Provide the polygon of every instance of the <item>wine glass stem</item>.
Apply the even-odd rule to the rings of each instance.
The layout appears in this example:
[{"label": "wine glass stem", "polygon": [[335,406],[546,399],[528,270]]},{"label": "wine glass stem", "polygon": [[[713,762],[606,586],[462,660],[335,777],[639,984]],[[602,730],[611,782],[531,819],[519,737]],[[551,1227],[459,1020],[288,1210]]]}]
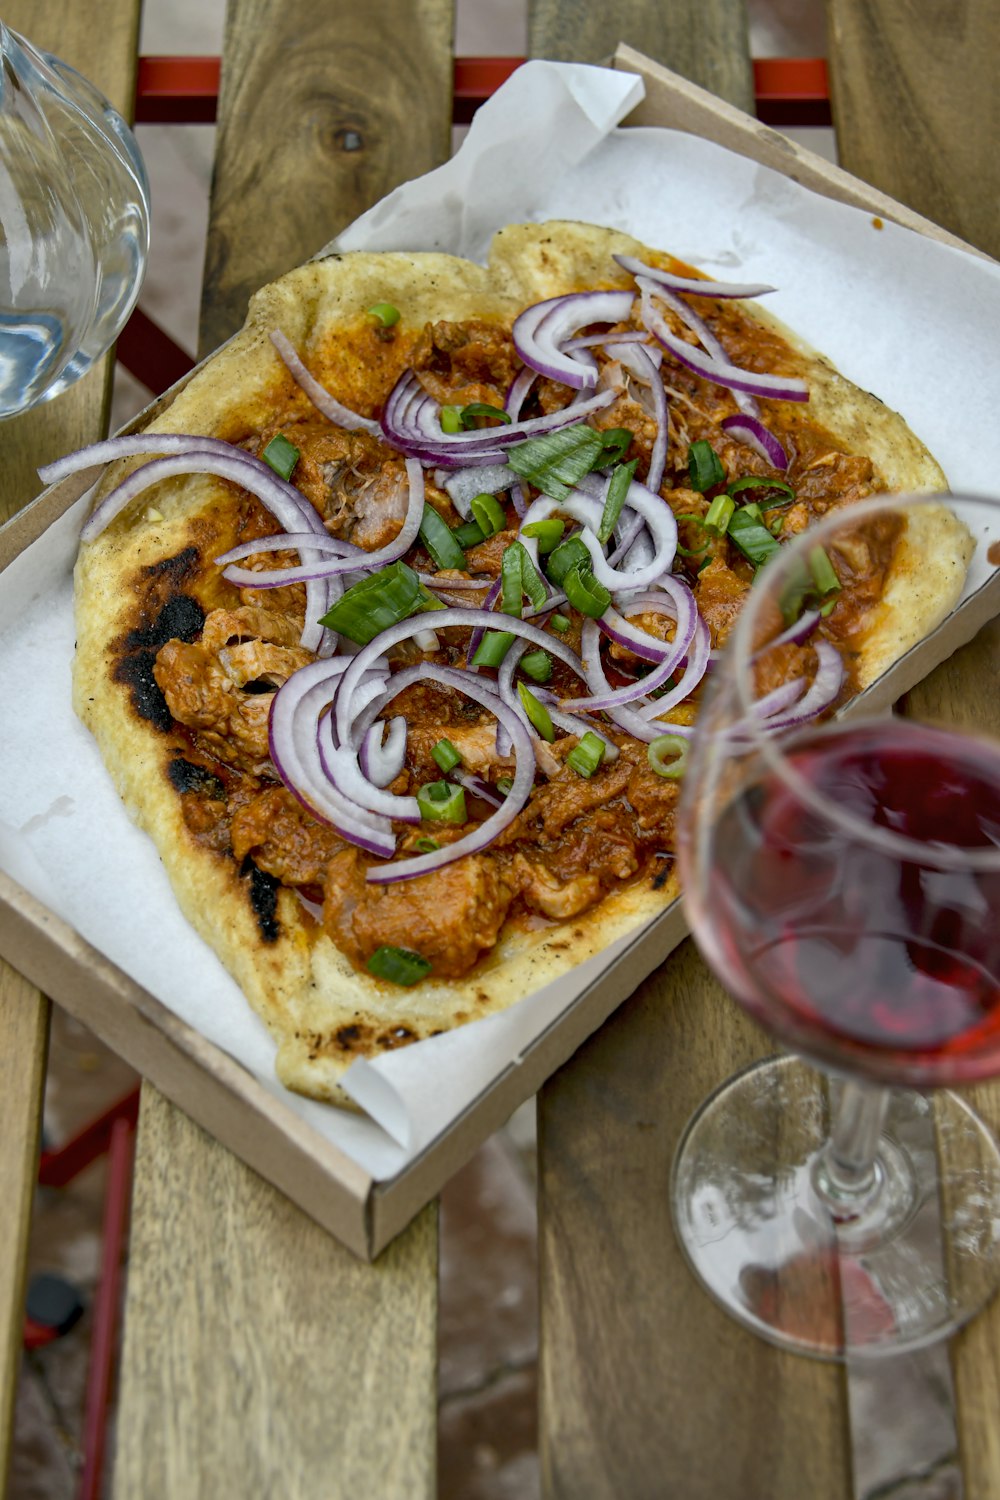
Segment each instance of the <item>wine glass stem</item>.
[{"label": "wine glass stem", "polygon": [[889,1100],[889,1090],[848,1080],[843,1083],[830,1138],[820,1154],[814,1175],[814,1183],[835,1218],[852,1215],[878,1191],[880,1178],[877,1162],[878,1144]]}]

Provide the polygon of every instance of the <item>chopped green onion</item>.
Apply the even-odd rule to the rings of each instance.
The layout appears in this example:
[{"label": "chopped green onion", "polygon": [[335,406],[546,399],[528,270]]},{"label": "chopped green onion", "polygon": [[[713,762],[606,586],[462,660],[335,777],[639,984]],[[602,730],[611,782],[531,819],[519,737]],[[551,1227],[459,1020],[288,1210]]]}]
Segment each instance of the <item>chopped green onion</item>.
[{"label": "chopped green onion", "polygon": [[588,563],[586,568],[579,565],[570,570],[561,583],[569,603],[581,613],[597,619],[604,614],[611,602],[611,595],[607,588],[594,577]]},{"label": "chopped green onion", "polygon": [[539,649],[525,654],[519,662],[520,669],[536,682],[545,683],[551,679],[553,668],[552,658],[543,650]]},{"label": "chopped green onion", "polygon": [[487,403],[475,402],[467,405],[461,409],[460,420],[463,428],[470,429],[475,426],[476,418],[490,418],[500,421],[502,425],[511,423],[511,415],[503,409]]},{"label": "chopped green onion", "polygon": [[376,318],[384,328],[392,327],[400,320],[400,312],[395,306],[387,302],[380,302],[375,304],[368,309],[368,314]]},{"label": "chopped green onion", "polygon": [[495,785],[497,790],[505,796],[510,792],[514,784],[512,778],[504,776],[497,779]]},{"label": "chopped green onion", "polygon": [[367,970],[374,976],[400,985],[409,986],[423,978],[431,971],[432,965],[429,960],[414,951],[387,945],[383,945],[375,950],[366,963]]},{"label": "chopped green onion", "polygon": [[755,502],[748,502],[743,507],[742,514],[751,518],[756,521],[763,523],[763,514],[759,504]]},{"label": "chopped green onion", "polygon": [[708,548],[707,542],[699,548],[695,549],[688,549],[678,542],[675,546],[675,551],[679,554],[686,557],[700,557],[704,555]]},{"label": "chopped green onion", "polygon": [[569,619],[560,613],[554,613],[550,618],[549,623],[554,631],[560,633],[564,633],[568,631],[571,623]]},{"label": "chopped green onion", "polygon": [[605,545],[610,538],[619,519],[624,502],[634,477],[638,460],[634,459],[627,463],[621,463],[614,469],[608,487],[601,519],[597,535],[600,542]]},{"label": "chopped green onion", "polygon": [[600,434],[604,450],[599,467],[609,467],[622,461],[633,439],[634,434],[630,430],[623,428],[604,429]]},{"label": "chopped green onion", "polygon": [[451,405],[441,406],[440,419],[442,430],[448,434],[457,434],[462,430],[461,415],[461,408]]},{"label": "chopped green onion", "polygon": [[586,547],[578,535],[573,535],[563,541],[549,554],[546,565],[546,574],[554,585],[561,585],[567,573],[575,566],[590,566],[590,555]]},{"label": "chopped green onion", "polygon": [[764,510],[785,506],[795,501],[796,493],[786,481],[754,475],[746,475],[730,482],[727,486],[727,493],[733,497],[747,489],[758,489],[766,491],[774,491],[785,498],[760,501]]},{"label": "chopped green onion", "polygon": [[437,611],[448,607],[446,604],[435,596],[425,585],[421,584],[418,602],[413,613]]},{"label": "chopped green onion", "polygon": [[779,550],[779,544],[761,521],[748,513],[745,507],[735,512],[729,523],[727,534],[729,538],[750,562],[759,567]]},{"label": "chopped green onion", "polygon": [[841,589],[841,584],[828,555],[822,547],[818,545],[811,549],[809,556],[809,567],[818,592],[821,598],[826,599],[829,595],[839,593]]},{"label": "chopped green onion", "polygon": [[603,761],[606,750],[605,743],[594,733],[587,731],[576,746],[567,755],[567,763],[580,775],[587,779],[591,777]]},{"label": "chopped green onion", "polygon": [[557,518],[550,518],[529,523],[521,528],[521,535],[537,539],[538,553],[543,556],[551,552],[562,538],[565,530],[565,523]]},{"label": "chopped green onion", "polygon": [[447,773],[461,763],[462,757],[453,744],[446,738],[442,738],[432,748],[431,754],[436,763],[443,772]]},{"label": "chopped green onion", "polygon": [[485,533],[476,521],[469,521],[454,529],[453,534],[456,540],[463,549],[474,547],[486,539]]},{"label": "chopped green onion", "polygon": [[422,853],[436,852],[441,846],[439,841],[430,837],[423,836],[415,840],[413,848]]},{"label": "chopped green onion", "polygon": [[712,536],[719,537],[725,535],[731,519],[736,509],[735,502],[728,496],[724,494],[716,497],[711,503],[703,521],[704,530]]},{"label": "chopped green onion", "polygon": [[518,682],[517,687],[521,702],[532,725],[544,739],[550,742],[555,741],[555,729],[548,710],[523,683]]},{"label": "chopped green onion", "polygon": [[548,591],[542,578],[531,559],[530,555],[520,542],[512,544],[518,547],[521,555],[521,586],[534,608],[541,608],[548,596]]},{"label": "chopped green onion", "polygon": [[704,493],[724,481],[726,472],[718,455],[707,440],[698,440],[689,446],[688,455],[689,477],[691,488],[699,492]]},{"label": "chopped green onion", "polygon": [[479,526],[486,539],[504,529],[506,525],[506,515],[503,507],[494,495],[484,493],[473,497],[470,507],[474,520]]},{"label": "chopped green onion", "polygon": [[418,575],[403,562],[397,561],[361,580],[346,591],[322,619],[321,623],[339,634],[345,635],[359,645],[365,645],[382,631],[426,607],[425,597],[432,598],[421,584]]},{"label": "chopped green onion", "polygon": [[466,564],[464,553],[454,534],[434,508],[425,501],[419,535],[436,566],[440,569],[463,570]]},{"label": "chopped green onion", "polygon": [[463,824],[467,819],[464,787],[445,781],[437,781],[417,788],[416,796],[421,815],[424,819],[444,822],[452,824]]},{"label": "chopped green onion", "polygon": [[679,522],[683,521],[695,524],[702,528],[705,526],[705,517],[697,515],[693,513],[676,513],[675,520]]},{"label": "chopped green onion", "polygon": [[283,434],[279,433],[267,444],[261,455],[265,462],[284,480],[288,481],[300,457],[300,450]]},{"label": "chopped green onion", "polygon": [[506,614],[521,618],[523,605],[522,570],[521,557],[526,555],[522,544],[515,542],[505,548],[501,561],[501,589],[500,610]]},{"label": "chopped green onion", "polygon": [[773,536],[778,537],[784,528],[784,516],[780,514],[767,523],[769,530]]},{"label": "chopped green onion", "polygon": [[647,754],[648,764],[655,773],[664,778],[674,780],[680,779],[684,773],[688,749],[687,739],[674,734],[665,734],[655,739],[648,745]]},{"label": "chopped green onion", "polygon": [[473,657],[473,665],[495,668],[499,667],[515,638],[515,633],[487,631]]},{"label": "chopped green onion", "polygon": [[600,464],[608,462],[602,434],[580,422],[541,436],[511,444],[507,450],[507,462],[521,478],[526,479],[551,498],[564,500],[583,477]]}]

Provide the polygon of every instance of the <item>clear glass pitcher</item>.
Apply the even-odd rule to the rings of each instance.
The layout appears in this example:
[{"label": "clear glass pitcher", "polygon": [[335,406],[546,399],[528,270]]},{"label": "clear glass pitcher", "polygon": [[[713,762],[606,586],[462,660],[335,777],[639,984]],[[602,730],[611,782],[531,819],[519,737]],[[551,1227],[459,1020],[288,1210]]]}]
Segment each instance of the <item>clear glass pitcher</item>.
[{"label": "clear glass pitcher", "polygon": [[0,418],[7,417],[59,394],[86,372],[114,341],[135,304],[144,275],[149,239],[149,192],[145,169],[133,134],[99,91],[66,63],[35,48],[0,22]]}]

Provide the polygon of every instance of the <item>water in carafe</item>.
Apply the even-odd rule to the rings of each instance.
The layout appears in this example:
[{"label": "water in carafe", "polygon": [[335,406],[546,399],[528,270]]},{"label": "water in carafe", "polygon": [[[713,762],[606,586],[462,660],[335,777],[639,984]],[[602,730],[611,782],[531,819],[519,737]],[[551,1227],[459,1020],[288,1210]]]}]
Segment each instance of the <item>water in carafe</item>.
[{"label": "water in carafe", "polygon": [[0,24],[0,418],[22,411],[65,390],[95,363],[116,338],[136,302],[145,268],[149,235],[149,195],[145,171],[133,134],[99,91],[67,64],[38,50]]}]

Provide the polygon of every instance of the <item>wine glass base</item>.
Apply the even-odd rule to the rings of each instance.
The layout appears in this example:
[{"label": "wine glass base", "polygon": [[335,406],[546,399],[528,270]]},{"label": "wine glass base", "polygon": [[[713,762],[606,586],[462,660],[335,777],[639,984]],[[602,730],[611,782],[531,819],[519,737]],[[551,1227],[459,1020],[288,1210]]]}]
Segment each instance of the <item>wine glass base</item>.
[{"label": "wine glass base", "polygon": [[883,1356],[921,1347],[948,1337],[980,1310],[1000,1284],[1000,1149],[978,1118],[959,1097],[941,1090],[930,1096],[892,1089],[877,1159],[878,1185],[856,1214],[835,1219],[817,1186],[821,1152],[828,1139],[831,1094],[840,1086],[791,1056],[754,1064],[719,1088],[688,1123],[674,1162],[672,1190],[675,1229],[691,1267],[713,1297],[740,1322],[784,1349],[828,1359]]}]

